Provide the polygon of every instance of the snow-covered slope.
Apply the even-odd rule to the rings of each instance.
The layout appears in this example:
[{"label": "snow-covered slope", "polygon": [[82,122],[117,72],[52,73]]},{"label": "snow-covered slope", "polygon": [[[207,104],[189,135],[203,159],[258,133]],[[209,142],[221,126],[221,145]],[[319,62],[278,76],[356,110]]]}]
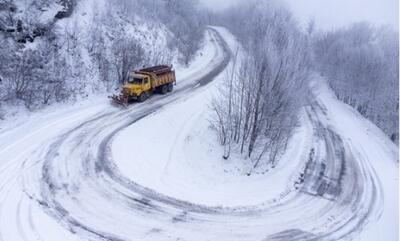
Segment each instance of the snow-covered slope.
[{"label": "snow-covered slope", "polygon": [[[124,73],[122,61],[125,61],[126,69],[134,69],[159,64],[171,64],[178,68],[184,68],[179,60],[182,54],[176,46],[177,39],[161,20],[154,18],[146,18],[144,14],[138,15],[139,10],[124,7],[130,1],[82,0],[72,2],[70,15],[61,17],[56,17],[58,13],[64,9],[63,3],[72,1],[45,0],[39,1],[26,0],[28,1],[11,1],[15,10],[7,12],[0,3],[0,24],[10,14],[14,20],[10,28],[20,26],[20,31],[7,32],[0,27],[0,54],[5,58],[1,60],[0,77],[0,125],[6,119],[10,119],[13,114],[22,115],[25,107],[30,110],[36,110],[51,104],[84,99],[91,95],[106,92],[111,92],[116,88]],[[18,68],[25,69],[22,75],[14,76]],[[122,59],[122,53],[130,53],[128,58]]]}]

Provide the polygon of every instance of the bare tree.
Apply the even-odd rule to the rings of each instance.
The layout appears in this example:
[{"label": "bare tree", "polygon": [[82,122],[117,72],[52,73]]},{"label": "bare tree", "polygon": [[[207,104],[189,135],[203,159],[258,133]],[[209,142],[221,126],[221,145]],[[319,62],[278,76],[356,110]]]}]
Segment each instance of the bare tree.
[{"label": "bare tree", "polygon": [[140,66],[144,58],[144,51],[140,45],[136,41],[132,39],[120,39],[115,41],[113,46],[114,64],[115,69],[118,76],[118,81],[121,83],[127,81],[130,71],[135,67]]},{"label": "bare tree", "polygon": [[[236,17],[243,16],[245,20],[234,25],[229,21],[228,25],[232,31],[236,33],[244,47],[238,66],[234,66],[218,93],[213,100],[211,106],[215,113],[212,123],[217,131],[220,141],[224,148],[224,158],[229,158],[232,146],[250,159],[255,170],[260,162],[274,166],[279,155],[285,148],[298,119],[298,113],[303,103],[304,96],[306,92],[310,66],[309,47],[306,34],[299,31],[296,24],[286,10],[272,8],[268,6],[252,5],[248,8],[242,7],[233,11]],[[262,158],[267,154],[267,158]]]}]

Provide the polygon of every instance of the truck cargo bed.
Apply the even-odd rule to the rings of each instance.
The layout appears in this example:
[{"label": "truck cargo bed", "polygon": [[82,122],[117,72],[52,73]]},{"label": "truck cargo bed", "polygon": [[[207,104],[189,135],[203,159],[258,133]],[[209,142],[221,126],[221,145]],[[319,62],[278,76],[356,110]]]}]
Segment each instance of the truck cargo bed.
[{"label": "truck cargo bed", "polygon": [[163,65],[159,65],[157,66],[152,67],[148,68],[145,68],[138,71],[143,72],[152,73],[158,76],[166,73],[172,72],[172,66]]}]

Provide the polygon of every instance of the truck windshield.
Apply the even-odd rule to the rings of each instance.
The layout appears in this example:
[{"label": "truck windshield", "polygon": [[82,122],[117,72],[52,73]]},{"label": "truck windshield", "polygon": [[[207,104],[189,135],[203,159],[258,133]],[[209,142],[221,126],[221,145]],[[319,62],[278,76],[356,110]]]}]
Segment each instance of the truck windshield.
[{"label": "truck windshield", "polygon": [[139,78],[137,78],[131,77],[128,81],[128,83],[133,84],[138,84],[138,85],[142,84],[143,79]]}]

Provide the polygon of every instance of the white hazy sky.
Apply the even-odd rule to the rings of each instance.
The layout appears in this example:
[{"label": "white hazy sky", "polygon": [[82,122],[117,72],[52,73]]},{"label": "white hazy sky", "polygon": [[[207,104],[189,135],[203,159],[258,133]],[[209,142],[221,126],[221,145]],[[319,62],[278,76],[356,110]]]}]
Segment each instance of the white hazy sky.
[{"label": "white hazy sky", "polygon": [[[399,26],[399,0],[280,0],[286,3],[300,22],[305,23],[314,17],[317,27],[328,30],[334,28],[343,26],[358,21],[367,21],[376,25],[388,24],[398,28]],[[241,0],[200,0],[210,7],[217,9],[223,9],[226,7],[231,5]]]}]

